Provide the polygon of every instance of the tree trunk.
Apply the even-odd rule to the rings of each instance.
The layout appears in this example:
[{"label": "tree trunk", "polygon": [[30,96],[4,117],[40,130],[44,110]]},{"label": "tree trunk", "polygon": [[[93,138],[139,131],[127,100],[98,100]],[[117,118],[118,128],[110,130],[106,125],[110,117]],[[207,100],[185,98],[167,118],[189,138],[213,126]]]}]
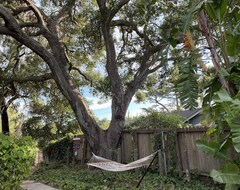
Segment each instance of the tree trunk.
[{"label": "tree trunk", "polygon": [[10,132],[9,127],[9,120],[7,111],[7,107],[4,100],[2,102],[1,109],[1,113],[2,129],[2,133],[8,135],[9,135]]}]

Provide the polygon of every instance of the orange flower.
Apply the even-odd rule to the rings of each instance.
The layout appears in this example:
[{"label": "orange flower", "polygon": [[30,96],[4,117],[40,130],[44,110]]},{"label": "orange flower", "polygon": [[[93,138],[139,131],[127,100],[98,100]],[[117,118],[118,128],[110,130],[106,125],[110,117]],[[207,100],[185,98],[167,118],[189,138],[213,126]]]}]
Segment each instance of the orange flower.
[{"label": "orange flower", "polygon": [[191,51],[195,49],[194,40],[193,42],[192,36],[190,32],[186,32],[188,33],[185,33],[184,38],[184,47],[187,51]]}]

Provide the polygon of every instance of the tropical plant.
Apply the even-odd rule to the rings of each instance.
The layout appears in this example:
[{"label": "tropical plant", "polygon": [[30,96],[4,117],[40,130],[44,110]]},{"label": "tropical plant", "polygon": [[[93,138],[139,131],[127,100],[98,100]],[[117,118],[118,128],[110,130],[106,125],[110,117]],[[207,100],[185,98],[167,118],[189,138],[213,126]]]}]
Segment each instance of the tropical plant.
[{"label": "tropical plant", "polygon": [[238,5],[239,1],[234,1],[222,0],[218,1],[212,0],[214,1],[192,1],[192,5],[189,13],[186,17],[185,28],[193,28],[192,23],[194,23],[194,15],[197,16],[199,27],[206,42],[204,43],[208,46],[209,50],[208,56],[212,57],[212,63],[215,69],[216,74],[212,81],[205,88],[205,96],[203,102],[204,115],[205,122],[210,128],[207,134],[211,134],[211,140],[201,140],[197,141],[197,146],[202,149],[207,153],[216,157],[217,158],[225,160],[226,164],[223,164],[221,171],[213,170],[209,175],[216,181],[226,184],[226,189],[238,189],[240,186],[240,180],[239,165],[234,163],[234,158],[230,158],[228,153],[230,149],[234,150],[238,158],[240,152],[239,145],[240,141],[239,124],[240,103],[239,88],[239,68],[240,46],[239,40],[240,34],[240,15],[239,17],[240,9]]}]

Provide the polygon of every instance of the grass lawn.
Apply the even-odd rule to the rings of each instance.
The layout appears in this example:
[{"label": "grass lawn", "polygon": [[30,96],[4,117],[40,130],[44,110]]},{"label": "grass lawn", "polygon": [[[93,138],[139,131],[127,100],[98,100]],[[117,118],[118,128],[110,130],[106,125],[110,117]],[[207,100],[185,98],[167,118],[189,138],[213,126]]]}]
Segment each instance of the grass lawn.
[{"label": "grass lawn", "polygon": [[[138,182],[141,177],[144,170],[139,171],[139,173],[135,173],[134,171],[128,172],[123,172],[117,173],[104,171],[104,176],[99,169],[90,170],[86,168],[84,169],[77,166],[73,167],[68,167],[63,165],[55,164],[51,164],[47,166],[43,165],[39,166],[32,175],[32,179],[54,186],[60,189],[69,190],[116,190],[135,189]],[[156,173],[152,171],[146,175],[138,189],[151,190],[203,190],[219,190],[221,186],[208,183],[205,181],[200,181],[196,179],[192,180],[189,182],[184,178],[165,176],[161,176]],[[108,179],[104,178],[107,177]]]}]

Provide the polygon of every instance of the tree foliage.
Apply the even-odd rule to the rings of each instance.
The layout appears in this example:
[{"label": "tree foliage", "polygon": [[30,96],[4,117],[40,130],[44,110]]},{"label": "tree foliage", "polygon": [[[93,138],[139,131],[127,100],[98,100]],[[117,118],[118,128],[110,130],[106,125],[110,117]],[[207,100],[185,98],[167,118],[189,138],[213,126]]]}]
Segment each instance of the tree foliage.
[{"label": "tree foliage", "polygon": [[183,125],[184,118],[180,116],[174,114],[163,112],[159,112],[151,110],[149,111],[148,111],[146,115],[143,115],[137,118],[135,118],[134,122],[126,126],[126,128],[135,129],[147,129],[166,128],[181,128]]}]

